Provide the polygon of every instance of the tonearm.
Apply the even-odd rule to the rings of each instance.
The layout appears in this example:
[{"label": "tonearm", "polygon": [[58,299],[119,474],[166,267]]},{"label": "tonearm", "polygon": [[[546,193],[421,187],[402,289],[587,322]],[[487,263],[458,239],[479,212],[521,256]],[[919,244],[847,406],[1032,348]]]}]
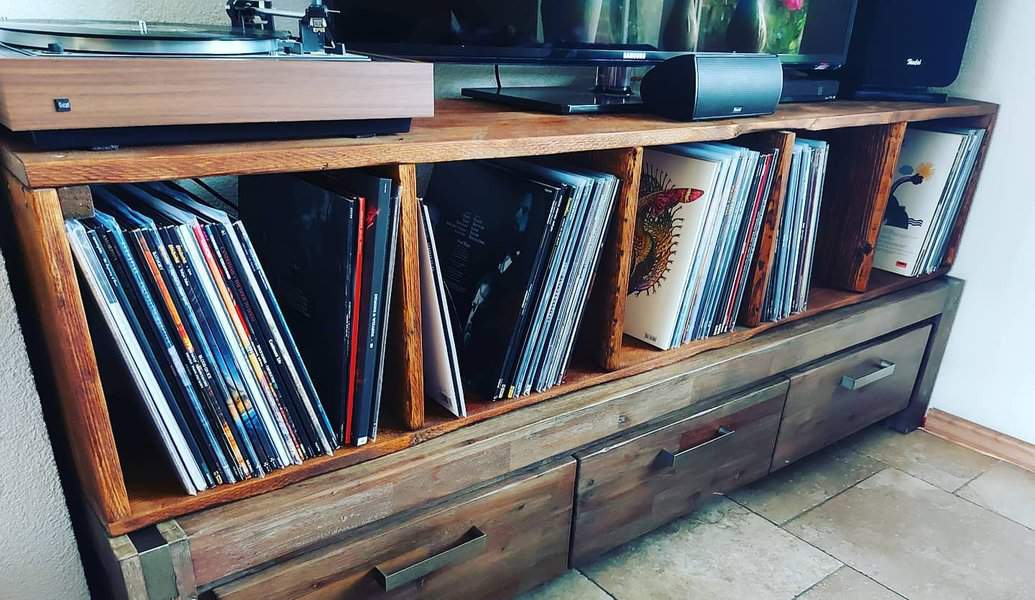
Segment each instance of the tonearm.
[{"label": "tonearm", "polygon": [[252,31],[275,32],[274,17],[280,17],[297,19],[299,27],[299,39],[284,45],[284,50],[288,52],[305,53],[325,53],[342,54],[344,50],[342,44],[335,42],[329,30],[328,16],[332,11],[323,5],[323,0],[313,0],[303,13],[273,8],[272,0],[227,0],[226,10],[233,27],[238,28],[245,32]]}]

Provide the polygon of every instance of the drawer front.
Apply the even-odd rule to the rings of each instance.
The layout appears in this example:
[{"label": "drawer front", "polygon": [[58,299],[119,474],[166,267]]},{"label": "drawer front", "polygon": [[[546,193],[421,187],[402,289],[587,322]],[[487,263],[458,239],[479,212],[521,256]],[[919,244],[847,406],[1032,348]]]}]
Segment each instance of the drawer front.
[{"label": "drawer front", "polygon": [[257,598],[353,599],[444,598],[506,598],[563,574],[567,569],[576,464],[571,458],[510,477],[497,485],[462,494],[423,514],[401,514],[369,534],[310,552],[214,589],[213,596],[226,600],[241,600]]},{"label": "drawer front", "polygon": [[929,325],[846,354],[832,358],[790,375],[791,384],[773,463],[774,471],[829,445],[865,427],[902,410],[908,405],[922,361],[931,329]]},{"label": "drawer front", "polygon": [[576,454],[579,464],[572,562],[578,566],[677,517],[688,513],[713,494],[728,491],[757,479],[768,473],[788,383],[782,381],[734,397],[715,401],[703,412],[698,408],[645,427],[627,436]]}]

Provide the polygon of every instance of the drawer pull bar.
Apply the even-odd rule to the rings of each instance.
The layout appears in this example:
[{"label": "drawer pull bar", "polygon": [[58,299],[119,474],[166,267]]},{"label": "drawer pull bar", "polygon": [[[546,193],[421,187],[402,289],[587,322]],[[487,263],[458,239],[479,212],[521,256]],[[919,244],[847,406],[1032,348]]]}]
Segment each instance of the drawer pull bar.
[{"label": "drawer pull bar", "polygon": [[717,431],[716,437],[690,448],[673,453],[663,449],[660,454],[660,461],[662,466],[678,468],[684,464],[691,456],[695,452],[709,446],[717,444],[722,440],[730,438],[735,432],[735,430],[727,427],[720,427]]},{"label": "drawer pull bar", "polygon": [[893,375],[896,367],[895,363],[885,360],[881,360],[879,364],[879,368],[871,373],[857,378],[849,376],[842,376],[840,386],[849,390],[858,390],[889,377]]},{"label": "drawer pull bar", "polygon": [[464,541],[449,549],[409,566],[393,572],[386,572],[380,566],[373,568],[375,577],[385,591],[391,591],[401,587],[442,568],[470,559],[484,551],[487,545],[487,534],[477,527],[472,527],[464,536]]}]

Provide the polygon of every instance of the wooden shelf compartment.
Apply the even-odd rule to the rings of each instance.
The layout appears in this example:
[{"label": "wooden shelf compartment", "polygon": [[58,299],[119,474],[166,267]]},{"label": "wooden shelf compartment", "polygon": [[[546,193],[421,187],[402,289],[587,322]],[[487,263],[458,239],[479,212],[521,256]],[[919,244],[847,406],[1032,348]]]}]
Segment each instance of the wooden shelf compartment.
[{"label": "wooden shelf compartment", "polygon": [[[815,132],[850,127],[857,136],[870,128],[892,128],[905,121],[965,119],[959,123],[994,123],[996,105],[960,100],[945,104],[837,102],[819,105],[785,105],[770,117],[699,123],[678,123],[650,117],[615,115],[568,117],[505,110],[475,102],[441,101],[435,119],[417,119],[411,133],[383,138],[308,140],[122,149],[109,152],[34,152],[5,143],[0,149],[9,203],[17,230],[39,324],[51,366],[48,376],[54,379],[72,451],[85,494],[111,534],[123,533],[179,515],[257,495],[411,446],[476,422],[538,403],[584,388],[638,373],[711,349],[731,345],[784,323],[880,296],[922,282],[874,271],[860,294],[829,287],[813,289],[809,311],[779,324],[763,324],[666,352],[645,349],[621,334],[643,146],[738,138],[786,145],[793,138],[789,131]],[[186,496],[170,472],[134,455],[133,448],[117,448],[75,271],[62,226],[62,201],[76,185],[279,172],[328,171],[354,167],[376,167],[402,184],[403,199],[400,247],[389,327],[392,350],[386,363],[383,426],[376,442],[360,448],[350,448],[252,480]],[[417,219],[414,164],[473,159],[564,154],[620,176],[623,182],[580,337],[581,350],[562,385],[542,393],[499,403],[470,398],[468,419],[454,419],[423,399],[418,276],[415,259]],[[756,289],[768,275],[764,265],[754,267],[751,277]],[[958,244],[965,213],[953,237]]]},{"label": "wooden shelf compartment", "polygon": [[943,268],[936,272],[922,277],[910,278],[883,271],[874,271],[864,292],[856,292],[814,285],[810,292],[807,310],[776,322],[763,322],[754,327],[739,326],[729,333],[696,341],[668,350],[660,350],[629,336],[624,337],[619,368],[624,370],[634,367],[653,369],[680,361],[709,350],[724,348],[752,338],[771,329],[806,318],[864,302],[941,277],[948,272],[948,268]]}]

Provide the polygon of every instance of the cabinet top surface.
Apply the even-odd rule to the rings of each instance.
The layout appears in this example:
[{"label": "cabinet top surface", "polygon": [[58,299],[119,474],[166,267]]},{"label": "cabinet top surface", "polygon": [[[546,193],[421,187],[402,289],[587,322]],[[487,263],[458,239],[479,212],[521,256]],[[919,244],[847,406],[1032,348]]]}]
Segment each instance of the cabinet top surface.
[{"label": "cabinet top surface", "polygon": [[108,182],[113,183],[224,175],[327,170],[395,163],[422,163],[537,155],[735,138],[743,134],[773,129],[822,130],[899,122],[983,116],[997,112],[997,104],[952,98],[947,104],[935,105],[911,102],[874,102],[840,101],[826,103],[781,105],[775,114],[761,117],[687,123],[640,115],[556,115],[508,110],[485,103],[466,100],[438,100],[435,117],[414,119],[411,133],[373,138],[340,138],[123,148],[111,151],[32,151],[11,142],[2,143],[2,164],[29,187],[39,188]]}]

